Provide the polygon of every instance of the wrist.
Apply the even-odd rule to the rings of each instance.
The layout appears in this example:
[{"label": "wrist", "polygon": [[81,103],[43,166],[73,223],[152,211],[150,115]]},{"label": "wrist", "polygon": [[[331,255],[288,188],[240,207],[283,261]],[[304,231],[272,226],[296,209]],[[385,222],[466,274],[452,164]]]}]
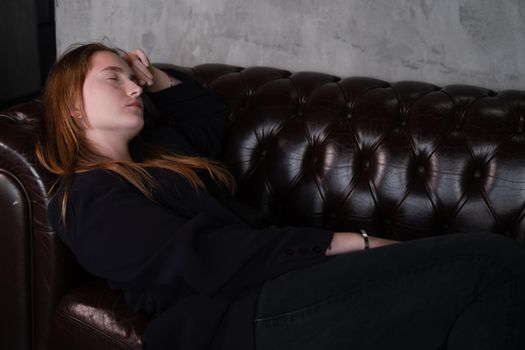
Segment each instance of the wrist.
[{"label": "wrist", "polygon": [[360,251],[364,249],[363,239],[360,233],[352,232],[335,232],[331,242],[325,253],[325,255],[329,256],[351,252]]}]

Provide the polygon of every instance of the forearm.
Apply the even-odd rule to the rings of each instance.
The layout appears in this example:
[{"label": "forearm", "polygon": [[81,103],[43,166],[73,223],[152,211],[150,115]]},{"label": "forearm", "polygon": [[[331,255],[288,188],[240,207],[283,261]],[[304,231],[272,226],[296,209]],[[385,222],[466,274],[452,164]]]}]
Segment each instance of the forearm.
[{"label": "forearm", "polygon": [[[183,153],[212,158],[218,158],[222,151],[224,133],[230,122],[230,110],[228,104],[211,90],[203,87],[200,83],[188,75],[174,69],[170,69],[165,72],[157,68],[148,68],[157,76],[156,83],[145,89],[149,100],[158,112],[159,118],[157,118],[156,123],[166,129],[174,129],[181,135],[177,138],[182,140],[194,150],[192,152],[187,149]],[[168,73],[177,79],[178,84],[172,88],[168,88]],[[169,144],[179,144],[177,140],[171,141],[167,135],[163,146],[172,149]],[[151,88],[159,91],[150,91]],[[164,134],[166,132],[158,131]]]},{"label": "forearm", "polygon": [[[364,240],[361,234],[354,232],[335,232],[331,242],[325,253],[325,255],[329,256],[347,253],[364,250],[365,247]],[[369,240],[369,248],[374,248],[395,243],[399,243],[399,241],[392,240],[380,238],[378,237],[368,236]]]}]

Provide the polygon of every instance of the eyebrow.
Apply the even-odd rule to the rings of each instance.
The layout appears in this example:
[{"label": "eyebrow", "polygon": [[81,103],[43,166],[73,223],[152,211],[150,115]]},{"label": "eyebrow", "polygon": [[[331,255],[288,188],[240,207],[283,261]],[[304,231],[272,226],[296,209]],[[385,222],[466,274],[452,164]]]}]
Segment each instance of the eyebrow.
[{"label": "eyebrow", "polygon": [[123,73],[124,71],[121,67],[115,66],[108,66],[101,70],[102,71],[110,70],[114,71],[121,72]]}]

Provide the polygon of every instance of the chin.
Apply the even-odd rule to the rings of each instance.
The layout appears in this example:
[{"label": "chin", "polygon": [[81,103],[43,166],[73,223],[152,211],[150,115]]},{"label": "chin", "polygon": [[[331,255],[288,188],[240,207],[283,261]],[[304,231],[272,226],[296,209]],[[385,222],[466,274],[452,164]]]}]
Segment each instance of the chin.
[{"label": "chin", "polygon": [[141,129],[144,125],[144,119],[142,113],[139,114],[141,115],[134,115],[134,116],[130,118],[130,125],[128,125],[132,128],[139,128]]},{"label": "chin", "polygon": [[131,133],[135,135],[134,136],[138,135],[141,131],[143,129],[144,123],[138,123],[138,124],[130,128]]}]

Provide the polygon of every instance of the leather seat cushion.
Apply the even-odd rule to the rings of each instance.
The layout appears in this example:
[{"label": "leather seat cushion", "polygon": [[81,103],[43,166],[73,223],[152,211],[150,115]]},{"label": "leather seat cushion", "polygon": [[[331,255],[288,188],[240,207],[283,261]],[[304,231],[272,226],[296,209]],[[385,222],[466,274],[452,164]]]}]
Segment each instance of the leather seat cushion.
[{"label": "leather seat cushion", "polygon": [[146,316],[132,312],[128,307],[122,293],[112,290],[105,281],[98,279],[87,283],[75,289],[64,297],[61,301],[54,316],[54,323],[52,339],[52,349],[142,349],[142,336],[149,320]]}]

